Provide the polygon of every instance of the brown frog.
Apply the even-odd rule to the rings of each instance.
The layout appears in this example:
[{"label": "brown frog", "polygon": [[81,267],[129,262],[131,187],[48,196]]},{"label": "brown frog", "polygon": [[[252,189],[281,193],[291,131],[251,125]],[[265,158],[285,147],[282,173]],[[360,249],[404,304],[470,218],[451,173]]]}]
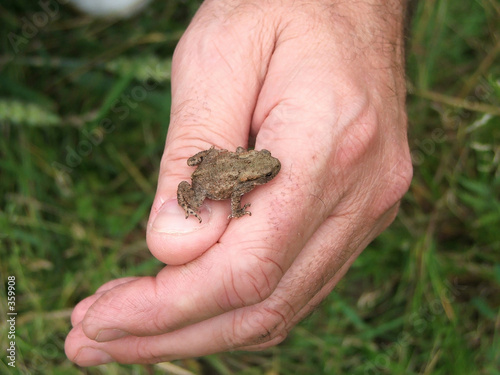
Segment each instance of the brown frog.
[{"label": "brown frog", "polygon": [[259,185],[265,184],[276,176],[280,170],[281,165],[278,159],[273,157],[268,150],[246,150],[239,146],[234,153],[227,150],[219,150],[212,147],[208,150],[202,151],[189,158],[186,163],[190,166],[198,166],[191,176],[192,182],[191,186],[187,181],[183,181],[178,185],[177,196],[178,203],[185,211],[187,219],[192,214],[202,223],[199,213],[199,209],[205,199],[220,200],[231,199],[231,214],[228,218],[239,218],[246,214],[251,215],[250,211],[245,210],[250,206],[250,202],[241,207],[241,197]]}]

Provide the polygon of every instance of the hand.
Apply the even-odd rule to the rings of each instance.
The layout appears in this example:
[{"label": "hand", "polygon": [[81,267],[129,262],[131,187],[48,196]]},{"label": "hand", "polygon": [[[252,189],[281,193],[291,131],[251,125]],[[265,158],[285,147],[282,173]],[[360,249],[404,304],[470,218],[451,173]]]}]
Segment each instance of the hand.
[{"label": "hand", "polygon": [[[129,278],[110,282],[76,306],[72,316],[73,329],[66,339],[66,353],[71,360],[83,366],[115,361],[123,363],[151,363],[236,349],[260,349],[276,344],[328,294],[360,253],[395,217],[399,201],[409,186],[412,171],[406,135],[405,92],[402,31],[403,7],[400,1],[340,2],[278,2],[214,0],[204,2],[179,44],[174,55],[172,79],[173,100],[171,122],[161,166],[158,188],[148,227],[147,240],[153,255],[168,265],[155,277]],[[251,202],[252,215],[228,221],[229,201],[205,201],[201,212],[202,224],[194,217],[187,219],[175,199],[178,182],[189,179],[193,169],[186,165],[187,158],[211,146],[233,150],[255,140],[255,149],[267,149],[282,162],[282,170],[275,179],[244,196],[243,202]]]}]

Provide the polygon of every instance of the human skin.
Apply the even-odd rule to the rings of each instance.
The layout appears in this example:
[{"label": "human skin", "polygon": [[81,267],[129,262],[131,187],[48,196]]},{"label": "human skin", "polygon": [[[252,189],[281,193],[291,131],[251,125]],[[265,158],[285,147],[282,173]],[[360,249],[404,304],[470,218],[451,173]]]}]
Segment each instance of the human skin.
[{"label": "human skin", "polygon": [[[206,0],[176,48],[172,70],[172,106],[171,121],[160,169],[158,188],[148,224],[147,241],[152,254],[167,265],[154,277],[125,278],[109,282],[76,306],[72,315],[73,328],[67,337],[65,349],[69,359],[83,367],[113,361],[124,363],[152,363],[237,349],[256,350],[279,344],[293,326],[310,313],[331,291],[365,247],[394,220],[401,198],[410,184],[412,172],[406,133],[405,91],[403,45],[404,2],[379,0],[351,2],[320,1]],[[243,203],[251,202],[252,215],[228,221],[229,201],[205,201],[201,211],[203,223],[192,217],[186,220],[175,199],[178,182],[189,179],[193,169],[185,164],[189,157],[212,146],[231,150],[254,143],[256,150],[267,149],[281,161],[282,167],[277,177],[243,197]]]}]

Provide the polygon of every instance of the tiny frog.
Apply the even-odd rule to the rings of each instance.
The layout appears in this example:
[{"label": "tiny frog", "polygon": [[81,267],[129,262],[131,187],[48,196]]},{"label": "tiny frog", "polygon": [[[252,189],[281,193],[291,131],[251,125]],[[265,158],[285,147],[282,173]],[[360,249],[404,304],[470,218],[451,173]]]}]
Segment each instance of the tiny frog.
[{"label": "tiny frog", "polygon": [[212,147],[208,150],[202,151],[189,158],[186,163],[190,166],[198,166],[191,176],[192,184],[190,185],[187,181],[183,181],[178,185],[177,196],[178,204],[185,210],[186,219],[193,214],[201,224],[202,220],[199,214],[199,209],[205,199],[220,200],[231,199],[231,213],[228,218],[239,218],[246,214],[251,215],[250,211],[245,210],[251,205],[248,203],[241,207],[241,197],[259,185],[265,184],[277,175],[281,167],[280,161],[272,156],[268,150],[246,150],[239,146],[234,153],[227,150],[219,150]]}]

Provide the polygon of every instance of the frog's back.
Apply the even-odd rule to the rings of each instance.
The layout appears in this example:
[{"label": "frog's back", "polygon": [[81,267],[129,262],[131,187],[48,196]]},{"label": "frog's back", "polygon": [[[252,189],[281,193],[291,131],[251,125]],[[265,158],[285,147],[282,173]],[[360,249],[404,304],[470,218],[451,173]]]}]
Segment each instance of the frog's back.
[{"label": "frog's back", "polygon": [[233,153],[224,150],[214,153],[209,154],[192,174],[192,185],[195,190],[202,190],[205,196],[214,200],[222,200],[231,198],[231,195],[238,183],[238,177],[240,168],[237,155]]}]

